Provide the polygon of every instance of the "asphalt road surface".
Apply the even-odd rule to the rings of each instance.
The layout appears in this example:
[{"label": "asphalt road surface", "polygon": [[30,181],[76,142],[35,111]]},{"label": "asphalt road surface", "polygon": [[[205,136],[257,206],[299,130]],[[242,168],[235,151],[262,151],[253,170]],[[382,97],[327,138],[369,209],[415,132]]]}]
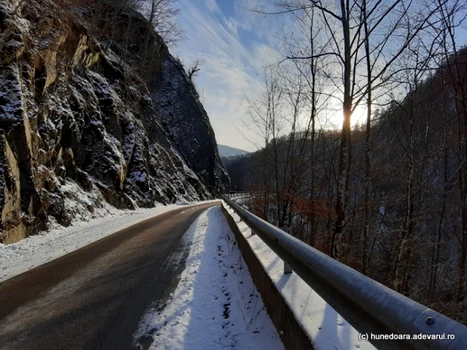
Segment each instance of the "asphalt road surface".
[{"label": "asphalt road surface", "polygon": [[131,349],[133,337],[141,317],[153,302],[161,304],[175,288],[184,263],[183,259],[179,264],[170,264],[168,259],[180,244],[180,239],[201,212],[218,203],[210,203],[173,210],[137,224],[41,266],[6,281],[0,284],[0,349],[42,350],[65,349]]}]

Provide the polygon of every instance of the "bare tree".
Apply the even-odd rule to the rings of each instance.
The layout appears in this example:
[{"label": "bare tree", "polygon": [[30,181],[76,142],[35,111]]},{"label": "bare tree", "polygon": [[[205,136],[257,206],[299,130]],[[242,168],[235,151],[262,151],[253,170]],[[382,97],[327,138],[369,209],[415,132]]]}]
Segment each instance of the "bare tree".
[{"label": "bare tree", "polygon": [[[465,5],[461,0],[437,0],[424,7],[414,1],[350,0],[331,1],[307,0],[275,0],[276,11],[259,11],[266,14],[289,15],[296,19],[291,35],[285,35],[282,45],[284,59],[280,63],[278,84],[282,109],[278,116],[288,136],[272,133],[262,109],[265,146],[268,162],[264,164],[262,195],[269,203],[264,209],[268,220],[336,258],[403,293],[457,319],[466,320],[465,305],[467,270],[467,49],[457,48],[455,29],[464,23]],[[316,129],[316,122],[324,113],[318,107],[324,101],[338,103],[344,115],[340,132]],[[358,106],[365,108],[365,121],[363,125],[351,127]]]},{"label": "bare tree", "polygon": [[[177,18],[180,10],[176,6],[177,0],[136,0],[141,3],[142,11],[146,16],[150,26],[147,30],[152,30],[153,27],[162,38],[167,46],[175,46],[184,36],[184,32]],[[146,44],[146,51],[148,48]]]},{"label": "bare tree", "polygon": [[[349,195],[349,178],[351,162],[351,121],[353,113],[370,91],[373,91],[384,84],[385,75],[393,64],[407,48],[410,43],[425,27],[428,21],[433,15],[435,11],[427,11],[421,14],[421,10],[412,3],[398,0],[388,2],[379,0],[369,1],[341,0],[336,4],[332,2],[319,0],[301,1],[288,1],[284,0],[279,3],[288,12],[305,11],[310,8],[314,8],[320,12],[320,17],[326,32],[322,37],[328,40],[326,49],[318,53],[314,53],[311,57],[325,57],[329,62],[328,66],[333,70],[340,70],[341,74],[337,75],[330,71],[327,76],[335,84],[341,95],[339,100],[342,104],[343,116],[336,196],[336,219],[334,228],[332,257],[339,257],[338,247],[340,238],[346,224]],[[295,56],[287,58],[296,60],[311,59],[310,56]],[[362,47],[367,50],[365,55],[361,55]],[[360,77],[365,74],[365,68],[367,75],[366,81]],[[378,39],[372,34],[379,32]],[[366,100],[372,102],[372,95]],[[385,32],[384,36],[379,35],[381,31]],[[391,50],[387,49],[391,41]],[[370,49],[370,41],[373,45]]]},{"label": "bare tree", "polygon": [[195,60],[197,61],[187,70],[187,74],[189,79],[192,80],[192,79],[200,70],[200,62],[199,60]]},{"label": "bare tree", "polygon": [[258,198],[261,203],[256,206],[261,206],[259,214],[275,223],[280,216],[279,207],[272,208],[270,200],[271,194],[275,195],[276,200],[280,201],[279,184],[279,148],[278,139],[282,131],[283,125],[282,109],[283,107],[283,91],[280,85],[277,73],[273,68],[264,68],[264,89],[258,99],[254,100],[247,98],[250,107],[249,112],[252,121],[256,128],[257,132],[264,140],[264,145],[262,149],[263,156],[259,159],[258,168],[262,170],[257,174],[261,176],[259,192],[258,195],[262,198]]},{"label": "bare tree", "polygon": [[458,159],[460,166],[458,172],[458,181],[461,204],[461,230],[460,239],[461,247],[459,265],[457,296],[460,310],[462,307],[462,303],[465,297],[467,261],[467,78],[461,67],[461,65],[466,63],[462,61],[456,41],[456,30],[465,22],[465,18],[464,12],[466,7],[465,3],[457,0],[449,1],[436,0],[436,6],[437,14],[440,21],[434,23],[441,35],[441,40],[444,51],[444,58],[447,74],[446,86],[450,88],[451,92],[454,97],[454,105],[457,116],[458,134]]}]

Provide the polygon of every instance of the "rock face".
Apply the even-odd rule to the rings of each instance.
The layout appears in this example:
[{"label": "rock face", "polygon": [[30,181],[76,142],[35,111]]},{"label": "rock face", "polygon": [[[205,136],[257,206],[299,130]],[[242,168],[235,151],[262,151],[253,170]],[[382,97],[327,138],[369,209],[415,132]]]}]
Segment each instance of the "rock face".
[{"label": "rock face", "polygon": [[[161,55],[161,63],[162,67],[160,76],[155,82],[152,92],[153,99],[158,102],[155,106],[156,114],[161,118],[162,124],[179,151],[188,164],[209,188],[211,191],[220,192],[224,190],[219,185],[228,187],[229,179],[226,171],[221,164],[215,137],[206,112],[200,102],[199,97],[193,85],[179,62],[167,52]],[[193,142],[185,142],[189,139]]]},{"label": "rock face", "polygon": [[[118,208],[150,207],[158,203],[172,203],[182,200],[203,200],[219,193],[228,179],[217,154],[215,139],[206,114],[182,68],[174,63],[168,51],[155,33],[151,39],[153,62],[159,62],[147,72],[154,76],[149,88],[139,77],[132,65],[131,53],[118,51],[118,45],[123,39],[116,30],[110,45],[89,30],[89,18],[93,12],[89,7],[66,7],[67,1],[35,0],[24,2],[12,0],[0,4],[0,241],[6,243],[13,242],[45,229],[51,221],[67,226],[77,217],[88,217],[104,213],[109,204]],[[137,13],[124,13],[120,10],[118,19],[131,23],[142,30],[148,26]],[[176,106],[177,110],[165,108],[168,102]]]}]

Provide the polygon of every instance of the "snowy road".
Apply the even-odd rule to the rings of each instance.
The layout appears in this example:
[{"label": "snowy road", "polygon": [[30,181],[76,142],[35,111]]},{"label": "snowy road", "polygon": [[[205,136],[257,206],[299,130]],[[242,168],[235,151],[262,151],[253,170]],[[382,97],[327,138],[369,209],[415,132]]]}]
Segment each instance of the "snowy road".
[{"label": "snowy road", "polygon": [[129,349],[140,319],[151,303],[155,301],[162,303],[176,287],[184,264],[171,264],[168,258],[178,249],[181,238],[202,211],[216,203],[210,203],[197,206],[176,209],[132,226],[90,245],[22,274],[0,283],[0,349]]}]

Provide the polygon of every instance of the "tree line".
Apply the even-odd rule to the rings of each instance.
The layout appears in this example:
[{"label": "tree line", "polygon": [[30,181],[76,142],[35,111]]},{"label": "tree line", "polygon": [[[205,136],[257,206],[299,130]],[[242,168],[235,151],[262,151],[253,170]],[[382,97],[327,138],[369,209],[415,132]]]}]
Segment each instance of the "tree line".
[{"label": "tree line", "polygon": [[[283,0],[274,2],[272,7],[253,10],[272,16],[288,16],[293,19],[283,33],[280,61],[264,68],[264,89],[258,98],[249,100],[251,119],[263,140],[260,149],[246,161],[242,182],[253,194],[250,206],[255,213],[311,245],[392,288],[453,318],[467,323],[466,267],[467,254],[467,49],[459,46],[458,37],[465,23],[466,10],[464,2],[454,0],[411,1],[353,0],[325,1],[315,0]],[[337,112],[342,114],[342,124],[337,128],[329,128],[329,116]],[[359,123],[352,122],[359,116]]]}]

